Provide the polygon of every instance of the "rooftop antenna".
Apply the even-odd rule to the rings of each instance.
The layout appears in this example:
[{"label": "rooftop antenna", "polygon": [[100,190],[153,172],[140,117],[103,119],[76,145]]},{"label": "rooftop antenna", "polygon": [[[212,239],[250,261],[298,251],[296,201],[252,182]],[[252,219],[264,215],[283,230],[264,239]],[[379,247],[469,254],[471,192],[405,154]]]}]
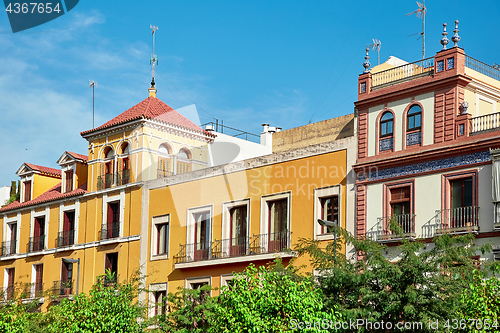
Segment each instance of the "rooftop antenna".
[{"label": "rooftop antenna", "polygon": [[378,65],[380,65],[380,57],[381,41],[377,39],[372,39],[373,43],[368,45],[370,48],[371,46],[373,51],[377,51],[378,55]]},{"label": "rooftop antenna", "polygon": [[97,82],[90,80],[89,81],[89,87],[92,87],[93,91],[93,127],[91,128],[95,128],[94,123],[94,108],[95,102],[94,104],[95,98],[95,86],[97,86]]},{"label": "rooftop antenna", "polygon": [[410,16],[408,15],[416,14],[417,18],[422,18],[423,20],[423,30],[421,34],[421,35],[423,38],[423,59],[425,59],[425,17],[427,9],[425,6],[425,0],[423,0],[423,3],[416,2],[419,8],[413,12],[405,15]]},{"label": "rooftop antenna", "polygon": [[150,25],[151,30],[152,28],[153,47],[153,53],[150,60],[150,64],[152,65],[152,75],[151,88],[154,88],[155,86],[155,64],[158,64],[158,60],[157,55],[156,57],[154,53],[155,45],[155,33],[157,29],[158,31],[158,27],[153,25]]}]

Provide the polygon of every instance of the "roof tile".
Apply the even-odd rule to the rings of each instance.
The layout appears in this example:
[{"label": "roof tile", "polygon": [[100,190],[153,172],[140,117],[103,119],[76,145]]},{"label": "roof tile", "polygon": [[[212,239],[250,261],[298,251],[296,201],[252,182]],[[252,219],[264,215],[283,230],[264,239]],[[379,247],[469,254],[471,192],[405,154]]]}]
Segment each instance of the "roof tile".
[{"label": "roof tile", "polygon": [[39,171],[40,173],[48,175],[53,176],[61,177],[61,170],[48,167],[47,167],[36,165],[29,163],[25,163],[25,165],[35,171]]}]

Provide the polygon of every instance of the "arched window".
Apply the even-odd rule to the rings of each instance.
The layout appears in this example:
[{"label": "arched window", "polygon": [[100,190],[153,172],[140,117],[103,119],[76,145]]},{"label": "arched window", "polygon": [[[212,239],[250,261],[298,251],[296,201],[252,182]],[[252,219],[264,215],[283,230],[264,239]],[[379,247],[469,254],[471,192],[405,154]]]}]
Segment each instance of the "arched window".
[{"label": "arched window", "polygon": [[130,145],[126,142],[124,142],[121,146],[120,153],[123,155],[128,155],[130,151]]},{"label": "arched window", "polygon": [[166,156],[172,154],[172,150],[170,146],[166,143],[162,143],[158,149],[159,154],[158,158],[157,177],[158,178],[164,178],[169,176],[173,173],[172,170],[173,163],[170,161],[172,161],[172,157]]},{"label": "arched window", "polygon": [[190,153],[185,149],[181,149],[178,154],[178,158],[179,157],[183,159],[190,159]]},{"label": "arched window", "polygon": [[114,153],[112,148],[110,147],[106,147],[103,153],[104,157],[104,158],[108,159],[106,158],[112,158],[114,157]]},{"label": "arched window", "polygon": [[407,130],[409,131],[416,130],[421,128],[421,119],[422,111],[420,106],[418,105],[413,105],[408,112],[407,119]]},{"label": "arched window", "polygon": [[190,160],[191,158],[191,153],[186,149],[181,149],[177,155],[176,172],[177,174],[189,172],[191,171],[192,164]]},{"label": "arched window", "polygon": [[120,147],[120,153],[123,157],[117,162],[119,163],[118,168],[119,168],[117,176],[117,184],[120,185],[124,185],[129,183],[131,175],[130,174],[130,159],[128,155],[130,151],[130,145],[126,142],[124,142]]},{"label": "arched window", "polygon": [[161,144],[158,150],[160,153],[165,154],[171,155],[172,150],[171,149],[169,145],[165,143]]},{"label": "arched window", "polygon": [[380,120],[380,138],[385,137],[392,136],[393,134],[393,122],[394,122],[392,113],[388,111],[382,115],[382,116]]}]

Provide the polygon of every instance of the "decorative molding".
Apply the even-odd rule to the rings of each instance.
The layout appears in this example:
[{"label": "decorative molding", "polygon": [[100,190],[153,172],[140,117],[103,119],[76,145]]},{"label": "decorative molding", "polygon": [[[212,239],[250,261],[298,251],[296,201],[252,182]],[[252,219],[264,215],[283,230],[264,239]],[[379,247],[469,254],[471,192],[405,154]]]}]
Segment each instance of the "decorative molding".
[{"label": "decorative molding", "polygon": [[372,171],[367,174],[360,174],[358,177],[359,181],[368,181],[379,180],[414,174],[429,171],[433,171],[455,167],[460,166],[464,166],[479,163],[491,161],[491,156],[489,151],[484,151],[480,152],[474,153],[464,155],[429,161],[416,163],[403,166]]},{"label": "decorative molding", "polygon": [[419,131],[417,132],[407,133],[406,138],[406,146],[410,146],[418,144],[422,143],[421,142],[421,131]]},{"label": "decorative molding", "polygon": [[384,138],[379,140],[379,150],[380,152],[389,150],[393,150],[393,137],[388,137],[390,138]]}]

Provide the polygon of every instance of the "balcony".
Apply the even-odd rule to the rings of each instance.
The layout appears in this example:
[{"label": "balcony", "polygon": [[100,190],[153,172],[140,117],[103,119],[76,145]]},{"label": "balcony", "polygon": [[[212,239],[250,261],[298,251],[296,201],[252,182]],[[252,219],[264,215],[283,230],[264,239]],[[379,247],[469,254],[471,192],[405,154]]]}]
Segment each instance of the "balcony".
[{"label": "balcony", "polygon": [[[214,260],[224,260],[216,263],[242,262],[245,261],[258,260],[255,255],[279,253],[291,248],[291,232],[286,231],[277,233],[254,235],[251,237],[243,237],[217,240],[210,242],[201,243],[181,244],[179,253],[174,256],[174,262],[177,268],[202,266],[215,264]],[[202,263],[199,265],[182,265],[197,262]],[[231,260],[231,258],[237,258],[237,260]]]},{"label": "balcony", "polygon": [[69,231],[65,231],[59,232],[59,234],[57,240],[57,247],[63,247],[73,245],[75,244],[75,238],[74,240],[75,234],[75,230],[67,230]]},{"label": "balcony", "polygon": [[10,241],[2,242],[2,244],[0,256],[4,257],[5,256],[9,256],[17,253],[17,248],[16,250],[17,244],[17,240],[12,240]]},{"label": "balcony", "polygon": [[451,234],[462,234],[471,232],[475,233],[479,232],[479,206],[470,206],[468,207],[461,207],[441,210],[437,212],[439,226],[436,230],[436,234],[442,234],[446,233]]},{"label": "balcony", "polygon": [[480,116],[469,119],[470,125],[470,135],[478,134],[491,131],[498,130],[500,129],[500,112],[496,112],[498,113],[494,113]]},{"label": "balcony", "polygon": [[43,286],[44,286],[42,282],[36,282],[34,283],[27,283],[25,284],[21,294],[21,298],[26,299],[36,298],[40,298],[44,296],[44,290]]},{"label": "balcony", "polygon": [[405,214],[401,215],[397,215],[385,217],[378,218],[378,224],[367,233],[367,237],[379,242],[390,242],[399,241],[403,239],[416,239],[415,224],[415,214]]},{"label": "balcony", "polygon": [[68,279],[66,280],[58,280],[53,282],[53,294],[57,296],[66,296],[73,295],[73,281],[72,279]]},{"label": "balcony", "polygon": [[471,57],[466,55],[465,58],[465,67],[467,67],[482,74],[492,78],[500,81],[500,70],[491,66]]},{"label": "balcony", "polygon": [[98,190],[102,190],[104,189],[111,188],[112,185],[114,180],[114,174],[113,174],[109,173],[111,174],[106,174],[103,176],[98,176],[97,181],[97,186]]},{"label": "balcony", "polygon": [[380,89],[406,82],[434,74],[434,57],[433,57],[410,63],[373,74],[372,77],[372,90]]},{"label": "balcony", "polygon": [[32,237],[31,236],[27,245],[27,252],[29,253],[34,252],[41,251],[45,249],[45,237],[43,234],[42,236]]},{"label": "balcony", "polygon": [[118,238],[120,235],[120,224],[118,223],[113,223],[109,224],[103,224],[101,229],[100,236],[100,240],[104,240]]},{"label": "balcony", "polygon": [[123,170],[117,174],[117,179],[116,184],[117,186],[122,185],[124,185],[130,183],[130,169],[127,169]]}]

